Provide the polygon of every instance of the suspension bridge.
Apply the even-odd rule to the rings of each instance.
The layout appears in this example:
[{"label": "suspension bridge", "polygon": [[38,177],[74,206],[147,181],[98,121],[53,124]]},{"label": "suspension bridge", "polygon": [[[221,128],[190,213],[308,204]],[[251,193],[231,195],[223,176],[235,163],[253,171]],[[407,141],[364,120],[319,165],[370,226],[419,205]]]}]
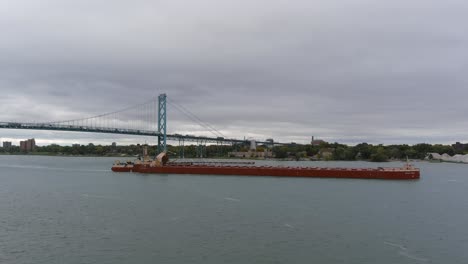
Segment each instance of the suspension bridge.
[{"label": "suspension bridge", "polygon": [[[203,121],[196,115],[182,105],[167,97],[166,94],[160,94],[158,97],[139,104],[115,111],[84,118],[46,122],[0,122],[0,128],[9,129],[43,130],[56,131],[63,131],[117,134],[158,137],[158,152],[167,151],[167,140],[178,141],[180,146],[187,142],[195,142],[198,146],[209,143],[224,144],[249,144],[251,140],[243,139],[226,138],[223,134],[208,123]],[[212,134],[214,136],[204,136],[173,134],[167,134],[167,104],[174,108]],[[284,143],[274,142],[272,139],[264,141],[255,141],[259,144],[271,145],[283,145],[288,143]]]}]

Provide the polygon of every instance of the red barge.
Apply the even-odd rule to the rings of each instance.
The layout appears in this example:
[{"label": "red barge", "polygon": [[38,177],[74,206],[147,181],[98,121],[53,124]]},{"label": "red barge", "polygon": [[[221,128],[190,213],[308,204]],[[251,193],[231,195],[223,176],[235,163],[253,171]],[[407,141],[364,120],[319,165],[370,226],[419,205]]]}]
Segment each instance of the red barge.
[{"label": "red barge", "polygon": [[345,178],[368,179],[408,180],[420,179],[420,170],[407,163],[404,167],[392,168],[386,168],[382,167],[374,168],[339,168],[317,167],[290,167],[268,166],[247,166],[225,165],[199,164],[192,162],[179,162],[169,163],[166,154],[162,153],[154,160],[143,159],[142,161],[138,160],[134,163],[130,162],[124,163],[116,162],[112,168],[113,172],[132,172],[145,173],[168,174],[188,174],[211,175],[228,175],[251,176],[267,176],[290,177],[307,177],[330,178]]}]

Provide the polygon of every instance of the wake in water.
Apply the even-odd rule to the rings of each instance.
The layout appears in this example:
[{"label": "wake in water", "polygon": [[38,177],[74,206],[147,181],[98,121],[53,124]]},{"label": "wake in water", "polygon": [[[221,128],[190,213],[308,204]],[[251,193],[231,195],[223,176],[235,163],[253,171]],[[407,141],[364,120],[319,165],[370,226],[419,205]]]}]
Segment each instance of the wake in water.
[{"label": "wake in water", "polygon": [[385,241],[384,244],[390,245],[391,246],[396,247],[404,251],[405,251],[408,249],[402,245],[398,244]]},{"label": "wake in water", "polygon": [[404,246],[400,244],[384,241],[384,244],[400,249],[398,251],[398,255],[406,257],[410,259],[415,260],[421,262],[427,262],[428,260],[428,259],[420,257],[417,256],[409,253],[407,248]]},{"label": "wake in water", "polygon": [[400,250],[399,255],[407,257],[407,258],[415,260],[421,262],[426,262],[429,260],[424,258],[418,257],[416,256],[411,254],[406,251],[401,251]]},{"label": "wake in water", "polygon": [[122,198],[114,196],[95,195],[91,194],[85,194],[87,193],[83,194],[80,196],[87,198],[92,198],[105,199],[122,200]]},{"label": "wake in water", "polygon": [[225,197],[224,200],[226,200],[236,202],[240,202],[240,200],[235,198],[227,197]]}]

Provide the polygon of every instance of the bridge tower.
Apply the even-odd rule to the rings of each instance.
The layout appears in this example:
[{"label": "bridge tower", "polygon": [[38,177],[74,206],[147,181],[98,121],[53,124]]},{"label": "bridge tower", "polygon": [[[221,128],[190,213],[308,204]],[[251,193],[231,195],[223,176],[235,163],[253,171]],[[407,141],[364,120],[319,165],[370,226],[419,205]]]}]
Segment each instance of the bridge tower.
[{"label": "bridge tower", "polygon": [[158,137],[158,153],[165,152],[167,151],[166,141],[167,137],[166,131],[167,127],[166,124],[167,118],[166,113],[166,94],[160,94],[158,98],[158,131],[160,135]]}]

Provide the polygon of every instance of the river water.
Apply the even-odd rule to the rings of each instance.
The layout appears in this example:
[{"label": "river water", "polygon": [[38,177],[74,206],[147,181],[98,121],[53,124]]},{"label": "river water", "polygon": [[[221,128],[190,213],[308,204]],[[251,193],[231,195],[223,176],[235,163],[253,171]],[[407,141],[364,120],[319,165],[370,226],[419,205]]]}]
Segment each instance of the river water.
[{"label": "river water", "polygon": [[[395,181],[373,180],[181,175],[147,175],[110,172],[110,166],[115,158],[85,158],[18,156],[0,156],[0,263],[6,264],[35,263],[100,263],[322,263],[390,264],[399,263],[468,263],[468,165],[459,164],[416,162],[423,172],[419,181]],[[329,162],[291,162],[265,161],[256,163],[275,165],[328,166],[401,166],[403,163]]]}]

